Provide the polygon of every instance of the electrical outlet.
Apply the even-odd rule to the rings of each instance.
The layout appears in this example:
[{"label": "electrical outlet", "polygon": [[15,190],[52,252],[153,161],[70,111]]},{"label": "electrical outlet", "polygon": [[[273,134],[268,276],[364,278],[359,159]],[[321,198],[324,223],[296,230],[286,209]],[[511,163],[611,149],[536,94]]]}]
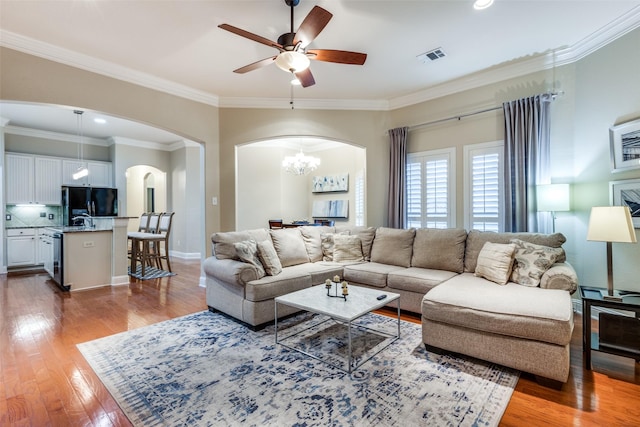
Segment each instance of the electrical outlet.
[{"label": "electrical outlet", "polygon": [[6,214],[5,216],[5,220],[7,221],[11,221],[12,219],[12,218],[11,214]]},{"label": "electrical outlet", "polygon": [[50,220],[54,220],[54,214],[48,214],[48,219]]},{"label": "electrical outlet", "polygon": [[87,241],[83,242],[83,247],[85,248],[89,248],[94,247],[94,242],[92,241]]}]

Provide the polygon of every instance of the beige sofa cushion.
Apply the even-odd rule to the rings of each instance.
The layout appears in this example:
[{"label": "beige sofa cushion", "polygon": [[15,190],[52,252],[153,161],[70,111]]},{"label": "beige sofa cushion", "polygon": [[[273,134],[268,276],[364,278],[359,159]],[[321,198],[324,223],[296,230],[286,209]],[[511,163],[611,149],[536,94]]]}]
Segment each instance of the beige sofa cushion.
[{"label": "beige sofa cushion", "polygon": [[383,227],[379,227],[376,232],[371,251],[371,261],[377,263],[393,265],[404,267],[410,267],[415,233],[415,229],[396,229]]},{"label": "beige sofa cushion", "polygon": [[385,287],[387,284],[387,277],[390,272],[401,270],[402,269],[397,266],[372,262],[358,264],[346,265],[344,267],[343,279],[349,282],[359,283],[374,287]]},{"label": "beige sofa cushion", "polygon": [[513,263],[513,256],[516,248],[516,244],[502,244],[486,242],[483,247],[478,256],[476,268],[474,274],[496,283],[500,285],[504,285],[508,282],[511,275]]},{"label": "beige sofa cushion", "polygon": [[217,232],[212,234],[211,238],[213,245],[214,256],[219,259],[238,259],[234,245],[234,243],[249,240],[254,240],[258,242],[271,239],[267,229],[255,229],[254,230],[223,232]]},{"label": "beige sofa cushion", "polygon": [[437,269],[428,269],[413,267],[398,270],[388,273],[387,282],[387,287],[395,289],[424,294],[444,281],[454,277],[457,273],[449,271]]},{"label": "beige sofa cushion", "polygon": [[310,262],[308,253],[300,231],[297,226],[296,228],[290,228],[270,230],[271,238],[275,249],[282,265],[284,267]]},{"label": "beige sofa cushion", "polygon": [[375,237],[376,232],[376,228],[372,227],[360,226],[351,226],[349,227],[341,226],[336,228],[336,232],[340,233],[344,233],[358,236],[362,243],[362,250],[364,258],[368,262],[371,258],[371,249],[373,241]]},{"label": "beige sofa cushion", "polygon": [[281,274],[274,276],[268,276],[249,282],[245,286],[245,298],[249,301],[265,301],[295,291],[311,287],[311,276],[307,274],[301,274],[297,271],[284,268]]},{"label": "beige sofa cushion", "polygon": [[464,272],[464,263],[465,243],[468,235],[464,229],[445,229],[425,228],[416,230],[413,246],[413,253],[411,263],[412,267],[419,267],[429,269],[445,270],[460,273]]},{"label": "beige sofa cushion", "polygon": [[321,235],[331,233],[335,232],[335,227],[319,226],[303,226],[299,228],[305,245],[310,262],[317,262],[323,260],[322,242]]},{"label": "beige sofa cushion", "polygon": [[359,237],[355,235],[342,235],[338,234],[334,236],[334,242],[333,261],[338,263],[345,262],[359,262],[364,260],[361,241]]},{"label": "beige sofa cushion", "polygon": [[546,342],[564,346],[570,342],[573,329],[573,312],[570,294],[564,290],[546,289],[526,287],[513,283],[508,283],[504,286],[499,286],[482,278],[476,277],[470,273],[463,273],[437,286],[427,293],[423,299],[422,308],[423,317],[430,320],[485,332]]},{"label": "beige sofa cushion", "polygon": [[[560,248],[567,239],[560,233],[550,234],[528,233],[500,233],[471,230],[468,234],[466,242],[465,255],[465,259],[464,263],[465,267],[464,271],[474,273],[478,255],[485,242],[501,243],[505,244],[509,243],[511,239],[517,239],[536,244],[556,248]],[[562,257],[556,262],[565,262],[564,253]]]}]

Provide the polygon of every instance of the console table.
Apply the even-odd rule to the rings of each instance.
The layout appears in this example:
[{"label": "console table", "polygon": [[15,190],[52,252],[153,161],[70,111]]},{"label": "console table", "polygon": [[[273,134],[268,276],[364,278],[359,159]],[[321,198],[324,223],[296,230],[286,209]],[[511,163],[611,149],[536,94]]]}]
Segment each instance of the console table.
[{"label": "console table", "polygon": [[[625,291],[620,291],[623,297],[623,301],[618,301],[604,300],[601,295],[601,288],[579,286],[580,294],[582,300],[583,310],[583,349],[585,364],[585,369],[591,370],[591,351],[597,351],[635,359],[636,361],[640,361],[640,348],[636,348],[625,344],[623,334],[626,332],[633,332],[637,333],[637,327],[640,326],[640,293]],[[630,327],[625,330],[612,331],[618,335],[613,336],[615,343],[600,343],[600,334],[591,330],[591,307],[600,307],[627,311],[635,313],[635,318],[624,316],[620,316],[626,322],[631,323]],[[602,327],[599,321],[599,331]]]}]

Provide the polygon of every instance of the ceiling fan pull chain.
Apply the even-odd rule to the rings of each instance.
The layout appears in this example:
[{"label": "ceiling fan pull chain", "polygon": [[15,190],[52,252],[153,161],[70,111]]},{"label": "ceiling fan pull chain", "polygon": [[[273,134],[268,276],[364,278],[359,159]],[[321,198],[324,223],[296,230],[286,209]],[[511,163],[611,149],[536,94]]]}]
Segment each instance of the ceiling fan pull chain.
[{"label": "ceiling fan pull chain", "polygon": [[290,102],[291,108],[293,111],[294,107],[294,89],[293,85],[290,85]]}]

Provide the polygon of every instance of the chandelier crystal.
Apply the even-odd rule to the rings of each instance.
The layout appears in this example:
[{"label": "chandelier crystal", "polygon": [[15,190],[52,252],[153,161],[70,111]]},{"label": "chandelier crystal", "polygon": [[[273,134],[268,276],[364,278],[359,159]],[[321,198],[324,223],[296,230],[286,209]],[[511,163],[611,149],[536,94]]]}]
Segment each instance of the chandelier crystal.
[{"label": "chandelier crystal", "polygon": [[294,156],[286,156],[282,162],[282,166],[285,171],[292,174],[297,175],[305,175],[314,170],[320,165],[320,159],[315,157],[303,155],[305,154],[301,151]]}]

